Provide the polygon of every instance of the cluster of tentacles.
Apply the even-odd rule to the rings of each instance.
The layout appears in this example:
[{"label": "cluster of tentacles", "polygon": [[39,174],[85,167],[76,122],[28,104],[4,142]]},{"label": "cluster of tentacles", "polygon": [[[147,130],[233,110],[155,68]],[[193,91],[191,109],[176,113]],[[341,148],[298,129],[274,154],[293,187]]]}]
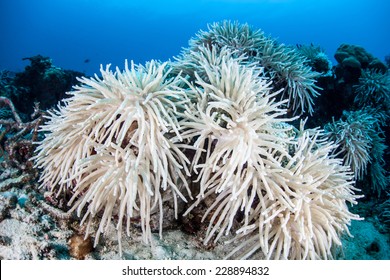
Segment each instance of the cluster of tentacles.
[{"label": "cluster of tentacles", "polygon": [[[151,215],[157,211],[160,215],[160,236],[162,235],[163,205],[164,201],[172,201],[177,212],[178,199],[187,202],[185,216],[206,199],[213,201],[202,218],[209,225],[203,243],[216,242],[224,235],[233,235],[232,240],[244,240],[228,257],[249,257],[257,251],[262,251],[266,258],[302,259],[330,258],[332,246],[341,244],[340,237],[348,228],[350,221],[359,217],[350,213],[346,203],[356,203],[353,184],[353,173],[331,154],[335,146],[329,143],[319,130],[297,129],[286,123],[297,117],[286,118],[288,110],[310,112],[313,99],[317,94],[313,72],[302,63],[303,59],[294,51],[264,36],[261,31],[253,31],[249,26],[228,22],[212,25],[209,31],[200,33],[191,46],[174,64],[150,62],[145,65],[126,65],[124,70],[111,71],[109,67],[101,70],[101,77],[79,79],[82,85],[75,88],[63,105],[50,113],[48,120],[40,129],[46,136],[39,144],[34,159],[37,167],[42,169],[40,180],[42,185],[60,193],[69,189],[73,193],[68,205],[90,225],[95,219],[100,219],[95,241],[96,246],[100,235],[106,231],[112,218],[116,220],[120,248],[122,226],[126,224],[127,234],[134,218],[140,218],[144,243],[150,243],[152,239],[150,224]],[[190,191],[189,183],[197,187]]]}]

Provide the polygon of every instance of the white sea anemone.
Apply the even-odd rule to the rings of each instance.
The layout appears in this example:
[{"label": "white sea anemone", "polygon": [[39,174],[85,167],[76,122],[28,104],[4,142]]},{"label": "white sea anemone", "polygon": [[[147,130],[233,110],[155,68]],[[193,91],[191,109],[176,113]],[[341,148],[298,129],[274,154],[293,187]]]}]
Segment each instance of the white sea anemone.
[{"label": "white sea anemone", "polygon": [[238,253],[240,258],[247,258],[260,249],[268,259],[322,259],[333,258],[332,249],[335,245],[341,246],[340,236],[344,233],[349,234],[348,227],[352,219],[359,219],[358,215],[350,213],[346,203],[356,204],[356,200],[359,196],[355,195],[353,176],[348,167],[343,166],[341,161],[331,156],[332,151],[336,146],[330,143],[317,141],[318,133],[310,137],[309,132],[304,132],[302,136],[298,139],[295,154],[284,167],[284,172],[280,173],[282,178],[280,187],[287,191],[292,204],[288,205],[282,201],[271,199],[269,194],[265,192],[263,200],[265,204],[258,204],[253,210],[249,218],[250,224],[237,231],[238,239],[243,241],[228,257]]},{"label": "white sea anemone", "polygon": [[120,241],[122,222],[126,219],[128,229],[131,217],[140,217],[143,233],[143,240],[147,243],[152,240],[149,222],[151,212],[157,208],[160,212],[160,236],[162,219],[162,195],[169,194],[177,205],[177,197],[186,200],[181,191],[183,185],[188,188],[184,175],[189,175],[187,158],[175,144],[181,139],[177,117],[177,109],[182,107],[188,100],[184,92],[179,86],[181,82],[180,77],[168,78],[170,71],[166,63],[162,64],[152,61],[145,66],[131,64],[130,69],[126,61],[125,69],[122,73],[118,68],[114,73],[107,68],[101,70],[102,79],[97,76],[91,79],[83,78],[79,81],[83,84],[70,93],[71,97],[65,101],[65,105],[50,113],[49,120],[41,129],[47,136],[40,142],[35,156],[36,166],[43,169],[40,180],[43,186],[47,186],[60,192],[69,189],[74,193],[69,203],[80,215],[85,207],[88,207],[83,221],[88,218],[89,223],[101,212],[103,212],[96,238],[95,244],[114,213],[118,215],[118,237]]},{"label": "white sea anemone", "polygon": [[192,94],[198,96],[198,103],[187,109],[181,125],[185,130],[182,134],[183,139],[191,139],[196,152],[193,159],[192,168],[193,172],[197,174],[200,187],[200,192],[197,197],[197,201],[188,209],[187,213],[207,197],[217,194],[215,201],[204,215],[205,220],[209,213],[213,212],[204,241],[205,244],[213,237],[214,233],[219,232],[215,241],[224,233],[228,234],[233,224],[234,218],[238,212],[243,211],[246,219],[249,215],[254,199],[259,196],[258,192],[267,191],[271,199],[288,200],[283,190],[278,187],[278,181],[281,163],[284,157],[289,157],[286,146],[289,140],[285,133],[283,126],[278,126],[285,120],[277,117],[286,114],[285,110],[279,108],[282,102],[276,103],[273,99],[277,93],[270,93],[270,84],[257,69],[243,66],[233,59],[223,59],[220,68],[213,68],[206,64],[202,65],[207,76],[207,82],[197,76],[197,87],[191,86]]},{"label": "white sea anemone", "polygon": [[[231,59],[235,60],[241,64],[249,64],[246,62],[247,57],[236,50],[232,50],[226,46],[220,48],[215,45],[210,46],[198,46],[197,50],[184,49],[179,57],[175,57],[176,61],[172,63],[172,68],[173,66],[175,72],[181,72],[188,75],[192,81],[196,80],[195,73],[204,81],[208,81],[208,76],[205,69],[218,69],[222,67],[222,62]],[[208,67],[204,67],[205,64]]]}]

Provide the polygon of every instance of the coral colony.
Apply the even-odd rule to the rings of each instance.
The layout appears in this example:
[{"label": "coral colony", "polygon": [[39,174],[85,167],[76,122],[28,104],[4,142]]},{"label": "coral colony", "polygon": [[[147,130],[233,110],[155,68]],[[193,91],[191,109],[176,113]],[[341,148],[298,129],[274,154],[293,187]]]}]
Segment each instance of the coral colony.
[{"label": "coral colony", "polygon": [[[360,64],[352,46],[344,45],[339,51],[340,64],[337,75],[363,67],[359,85],[353,88],[356,92],[355,104],[361,109],[345,111],[342,119],[330,121],[324,128],[306,128],[308,121],[302,116],[320,116],[315,103],[322,89],[317,81],[331,77],[331,64],[319,47],[312,46],[295,48],[283,45],[246,24],[224,21],[210,25],[208,30],[199,32],[189,45],[174,61],[164,62],[151,61],[143,65],[125,62],[124,69],[101,68],[101,75],[90,78],[82,78],[57,109],[48,111],[39,131],[44,137],[38,142],[32,159],[40,172],[39,180],[41,188],[48,188],[58,196],[67,197],[68,214],[76,213],[86,225],[85,237],[94,236],[96,246],[112,221],[116,225],[120,254],[123,231],[130,235],[130,229],[137,222],[142,232],[142,239],[145,244],[153,244],[151,221],[157,215],[159,236],[163,238],[164,204],[172,205],[175,217],[188,216],[199,208],[206,230],[201,237],[204,245],[225,241],[235,245],[235,250],[226,253],[226,258],[250,258],[260,251],[268,259],[326,259],[334,257],[334,248],[342,245],[340,237],[349,233],[348,227],[352,220],[362,219],[356,214],[351,213],[348,207],[357,204],[357,199],[362,196],[354,183],[363,179],[369,170],[373,187],[371,191],[379,196],[385,194],[389,179],[385,169],[384,152],[386,148],[384,134],[381,128],[388,118],[389,93],[389,78],[387,70],[371,70],[369,64]],[[388,203],[384,205],[384,219],[388,220]],[[381,99],[382,106],[375,108],[373,99]],[[92,226],[98,220],[98,227]]]}]

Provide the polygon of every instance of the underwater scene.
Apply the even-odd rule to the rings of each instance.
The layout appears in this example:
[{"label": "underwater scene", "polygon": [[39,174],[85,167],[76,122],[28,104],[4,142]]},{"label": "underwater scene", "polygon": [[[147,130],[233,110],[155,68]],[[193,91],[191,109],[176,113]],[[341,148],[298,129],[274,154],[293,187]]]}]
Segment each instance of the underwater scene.
[{"label": "underwater scene", "polygon": [[390,260],[390,131],[389,127],[390,111],[390,2],[383,0],[342,1],[276,0],[228,0],[172,1],[80,0],[3,0],[0,4],[1,37],[0,52],[0,260],[142,260],[146,259],[203,260],[227,259],[292,260]]}]

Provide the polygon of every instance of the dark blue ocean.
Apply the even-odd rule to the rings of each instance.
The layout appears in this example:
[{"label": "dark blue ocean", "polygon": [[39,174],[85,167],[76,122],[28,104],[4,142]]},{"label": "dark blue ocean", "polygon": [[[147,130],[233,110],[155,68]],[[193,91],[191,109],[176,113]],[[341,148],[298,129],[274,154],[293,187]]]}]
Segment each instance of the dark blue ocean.
[{"label": "dark blue ocean", "polygon": [[385,56],[390,54],[390,1],[382,0],[340,0],[336,1],[322,0],[313,1],[307,0],[211,0],[185,1],[173,0],[167,1],[143,0],[1,0],[0,5],[0,70],[21,71],[29,63],[21,59],[39,54],[53,58],[53,64],[64,69],[70,69],[83,72],[89,75],[99,71],[100,64],[110,64],[122,67],[125,59],[133,60],[139,64],[152,59],[167,60],[179,54],[182,47],[188,47],[188,40],[200,30],[207,30],[207,24],[226,19],[247,23],[286,44],[311,44],[320,45],[331,59],[340,44],[345,43],[362,46],[373,55],[383,60]]}]

